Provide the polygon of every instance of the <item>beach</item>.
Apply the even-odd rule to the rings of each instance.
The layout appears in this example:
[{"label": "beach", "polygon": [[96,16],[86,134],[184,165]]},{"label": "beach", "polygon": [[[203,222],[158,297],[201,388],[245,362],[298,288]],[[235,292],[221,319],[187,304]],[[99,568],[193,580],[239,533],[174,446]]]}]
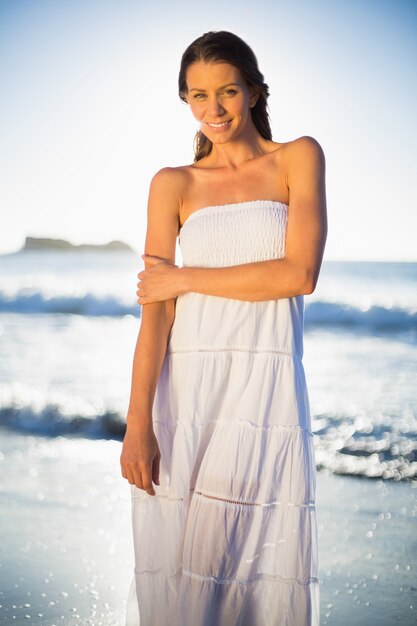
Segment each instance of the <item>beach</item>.
[{"label": "beach", "polygon": [[[33,624],[45,626],[79,624],[124,626],[124,611],[134,566],[129,483],[121,476],[119,462],[129,396],[133,353],[140,324],[140,309],[135,301],[136,275],[140,264],[136,253],[83,251],[62,252],[48,249],[0,256],[0,624]],[[305,299],[304,367],[308,386],[316,457],[321,625],[383,626],[416,624],[417,597],[416,484],[417,472],[417,263],[324,262],[316,291]]]},{"label": "beach", "polygon": [[[119,441],[61,437],[54,438],[19,434],[3,431],[1,437],[1,493],[0,564],[0,624],[69,625],[78,624],[123,626],[125,603],[133,571],[133,548],[130,523],[130,486],[120,473],[119,460],[121,445]],[[338,476],[321,470],[318,474],[317,499],[319,535],[321,625],[390,626],[396,624],[407,626],[415,625],[417,608],[416,549],[417,492],[415,483]]]}]

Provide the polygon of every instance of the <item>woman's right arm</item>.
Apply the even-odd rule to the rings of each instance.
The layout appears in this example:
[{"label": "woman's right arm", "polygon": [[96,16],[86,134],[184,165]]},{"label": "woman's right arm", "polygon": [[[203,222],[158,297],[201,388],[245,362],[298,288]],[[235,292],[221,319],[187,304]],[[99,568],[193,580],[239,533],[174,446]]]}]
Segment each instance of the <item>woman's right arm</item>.
[{"label": "woman's right arm", "polygon": [[[150,495],[156,495],[152,483],[159,484],[159,471],[160,453],[152,422],[152,408],[158,380],[166,352],[168,338],[175,315],[175,298],[166,301],[146,304],[142,306],[141,323],[133,359],[130,400],[127,416],[127,425],[120,460],[123,477]],[[147,230],[145,244],[145,253],[163,258],[175,264],[175,252],[179,221],[179,208],[181,200],[181,177],[176,169],[170,168],[163,168],[153,178],[150,186],[147,216]]]}]

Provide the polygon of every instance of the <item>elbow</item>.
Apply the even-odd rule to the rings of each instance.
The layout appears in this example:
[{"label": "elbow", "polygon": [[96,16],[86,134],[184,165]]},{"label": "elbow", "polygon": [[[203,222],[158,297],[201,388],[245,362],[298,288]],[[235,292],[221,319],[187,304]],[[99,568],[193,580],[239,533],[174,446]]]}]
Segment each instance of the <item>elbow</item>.
[{"label": "elbow", "polygon": [[313,293],[315,289],[315,284],[311,282],[310,282],[308,283],[307,283],[303,291],[303,295],[309,295]]},{"label": "elbow", "polygon": [[317,284],[318,278],[317,274],[313,271],[308,269],[304,269],[302,273],[302,278],[301,282],[302,286],[301,295],[308,295],[312,294],[315,290]]}]

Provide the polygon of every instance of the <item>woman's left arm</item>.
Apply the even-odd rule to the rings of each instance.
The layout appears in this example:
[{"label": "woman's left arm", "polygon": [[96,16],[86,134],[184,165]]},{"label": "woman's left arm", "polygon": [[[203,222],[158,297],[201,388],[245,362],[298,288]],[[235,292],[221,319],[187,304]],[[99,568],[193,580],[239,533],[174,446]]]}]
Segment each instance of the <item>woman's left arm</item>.
[{"label": "woman's left arm", "polygon": [[144,256],[147,262],[154,263],[151,268],[137,274],[141,281],[137,293],[140,304],[171,298],[188,292],[192,292],[253,302],[277,299],[312,293],[316,286],[322,261],[327,234],[327,216],[325,182],[325,157],[320,145],[313,137],[305,136],[296,140],[288,146],[286,179],[289,190],[289,206],[285,250],[285,254],[283,258],[218,268],[178,267],[169,264],[157,257]]}]

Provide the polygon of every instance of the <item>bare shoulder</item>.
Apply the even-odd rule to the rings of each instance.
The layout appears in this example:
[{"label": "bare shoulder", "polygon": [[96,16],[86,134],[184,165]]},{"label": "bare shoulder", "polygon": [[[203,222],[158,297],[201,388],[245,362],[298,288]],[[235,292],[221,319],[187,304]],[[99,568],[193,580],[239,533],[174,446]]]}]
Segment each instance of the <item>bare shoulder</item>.
[{"label": "bare shoulder", "polygon": [[293,161],[298,162],[306,160],[311,162],[312,161],[324,163],[325,157],[323,149],[318,141],[314,138],[310,136],[302,136],[285,144],[285,150],[287,158],[289,162]]},{"label": "bare shoulder", "polygon": [[147,210],[147,227],[145,243],[145,253],[165,258],[171,262],[175,262],[175,248],[180,226],[180,210],[182,205],[184,193],[187,187],[188,176],[187,171],[180,167],[163,167],[153,175],[150,183]]},{"label": "bare shoulder", "polygon": [[151,191],[155,192],[159,195],[165,196],[168,195],[171,197],[171,204],[177,200],[177,206],[181,204],[182,193],[187,181],[187,173],[186,168],[179,166],[181,167],[163,167],[154,174],[151,180],[151,186],[150,184]]}]

